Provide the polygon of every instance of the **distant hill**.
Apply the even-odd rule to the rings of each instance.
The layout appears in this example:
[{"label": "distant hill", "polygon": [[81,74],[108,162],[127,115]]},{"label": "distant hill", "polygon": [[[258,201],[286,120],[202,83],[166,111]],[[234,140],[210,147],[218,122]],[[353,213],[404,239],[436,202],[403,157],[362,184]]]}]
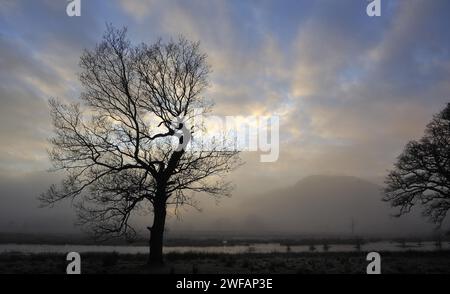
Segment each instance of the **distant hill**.
[{"label": "distant hill", "polygon": [[246,216],[243,221],[245,226],[253,227],[252,230],[259,230],[296,232],[305,234],[352,234],[352,219],[354,224],[354,234],[363,235],[412,235],[429,233],[434,227],[417,213],[400,218],[392,218],[395,211],[391,209],[389,204],[382,201],[381,187],[368,181],[359,178],[346,176],[328,176],[318,175],[304,178],[292,186],[284,189],[270,191],[261,195],[256,195],[244,201],[241,206],[241,213]]},{"label": "distant hill", "polygon": [[[417,213],[399,218],[390,217],[394,212],[387,203],[381,202],[380,186],[356,177],[319,175],[306,177],[289,187],[268,191],[264,193],[255,193],[262,188],[256,186],[254,195],[244,195],[237,190],[231,199],[225,198],[217,205],[210,197],[198,196],[200,207],[205,208],[201,213],[194,210],[182,211],[181,220],[171,215],[168,220],[167,232],[174,237],[189,235],[197,235],[201,232],[208,232],[208,235],[222,235],[226,233],[231,236],[302,234],[351,235],[351,221],[354,220],[354,232],[359,235],[406,236],[428,234],[435,228]],[[53,208],[40,208],[36,197],[47,188],[49,184],[58,180],[53,176],[40,173],[25,177],[0,179],[0,232],[13,233],[52,234],[56,233],[73,234],[80,233],[80,228],[72,226],[76,219],[70,201],[58,204]],[[136,221],[141,232],[146,238],[148,233],[145,228],[151,220],[151,216],[143,215]]]}]

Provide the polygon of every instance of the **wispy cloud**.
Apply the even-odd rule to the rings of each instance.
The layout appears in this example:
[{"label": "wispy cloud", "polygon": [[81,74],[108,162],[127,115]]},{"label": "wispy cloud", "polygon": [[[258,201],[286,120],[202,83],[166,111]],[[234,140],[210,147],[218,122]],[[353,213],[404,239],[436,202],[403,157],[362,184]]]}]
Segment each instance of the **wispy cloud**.
[{"label": "wispy cloud", "polygon": [[[106,21],[118,26],[127,25],[133,42],[152,42],[159,38],[176,38],[180,33],[193,40],[199,40],[212,65],[211,86],[205,94],[216,102],[216,113],[227,115],[276,114],[281,116],[281,150],[280,161],[262,166],[250,154],[244,155],[249,159],[238,175],[247,174],[251,170],[255,177],[270,178],[275,182],[292,181],[311,173],[343,173],[375,178],[383,174],[407,140],[421,134],[424,123],[450,99],[450,54],[449,17],[450,5],[449,1],[392,1],[383,8],[383,16],[376,19],[365,16],[365,1],[163,1],[149,0],[83,1],[82,17],[69,18],[65,13],[65,1],[2,1],[0,18],[0,76],[2,80],[0,91],[0,151],[0,170],[40,170],[47,162],[45,157],[46,137],[51,130],[46,105],[47,98],[76,99],[81,89],[77,79],[79,57],[83,48],[93,47],[100,38]],[[237,176],[237,185],[244,188],[247,183]]]}]

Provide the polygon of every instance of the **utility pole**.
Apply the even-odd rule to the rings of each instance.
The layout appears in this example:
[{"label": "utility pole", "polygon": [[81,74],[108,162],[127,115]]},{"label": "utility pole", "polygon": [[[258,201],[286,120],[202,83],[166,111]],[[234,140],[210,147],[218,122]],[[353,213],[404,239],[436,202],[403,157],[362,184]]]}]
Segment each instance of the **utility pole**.
[{"label": "utility pole", "polygon": [[354,235],[355,225],[354,219],[352,217],[351,220],[351,231],[352,237]]}]

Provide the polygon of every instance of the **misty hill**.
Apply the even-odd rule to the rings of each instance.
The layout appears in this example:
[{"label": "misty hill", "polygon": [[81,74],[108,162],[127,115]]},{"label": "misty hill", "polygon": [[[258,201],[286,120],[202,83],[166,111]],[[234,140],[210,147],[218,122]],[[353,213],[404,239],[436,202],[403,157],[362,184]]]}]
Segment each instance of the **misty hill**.
[{"label": "misty hill", "polygon": [[429,233],[434,227],[417,213],[399,218],[391,217],[396,211],[391,209],[389,203],[382,202],[381,187],[370,182],[355,177],[343,176],[320,176],[308,176],[291,187],[271,191],[261,195],[255,195],[242,203],[240,214],[246,215],[243,221],[243,226],[251,230],[258,230],[288,232],[294,232],[304,234],[338,234],[349,235],[352,231],[352,219],[354,223],[354,231],[356,235],[380,235],[384,236],[393,235],[415,235]]},{"label": "misty hill", "polygon": [[[381,201],[380,187],[368,181],[353,177],[339,176],[309,176],[289,187],[258,193],[261,187],[255,187],[254,195],[245,195],[237,189],[231,199],[225,198],[217,205],[207,197],[199,197],[198,199],[203,211],[188,210],[183,212],[180,220],[173,216],[168,219],[168,235],[175,236],[196,235],[200,232],[208,232],[212,235],[222,235],[226,232],[232,236],[287,234],[317,234],[347,235],[351,233],[351,218],[355,223],[355,233],[362,235],[417,235],[430,233],[434,227],[418,214],[397,218],[390,217],[395,211],[389,208],[389,204]],[[36,196],[46,189],[50,183],[57,181],[46,174],[33,174],[32,176],[0,180],[0,232],[43,233],[77,233],[80,229],[74,227],[75,218],[70,202],[60,204],[52,209],[39,207]],[[138,224],[146,238],[148,233],[145,228],[151,218],[145,214]]]}]

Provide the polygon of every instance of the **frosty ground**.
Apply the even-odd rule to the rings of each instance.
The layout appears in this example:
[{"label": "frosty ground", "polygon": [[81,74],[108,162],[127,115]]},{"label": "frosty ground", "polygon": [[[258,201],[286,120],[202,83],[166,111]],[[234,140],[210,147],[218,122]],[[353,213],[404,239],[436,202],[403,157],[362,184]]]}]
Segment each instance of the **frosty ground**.
[{"label": "frosty ground", "polygon": [[[194,273],[205,274],[235,274],[239,273],[272,274],[365,274],[368,263],[366,259],[367,251],[339,253],[335,252],[277,253],[262,254],[258,253],[232,254],[182,253],[170,253],[165,255],[165,265],[156,267],[150,267],[146,265],[147,256],[143,254],[93,253],[81,253],[81,273],[86,274],[190,274]],[[421,252],[410,251],[408,252],[381,252],[381,269],[383,274],[416,273],[450,274],[450,251],[443,251]],[[64,254],[27,254],[10,252],[0,254],[0,274],[65,274],[68,262]]]}]

